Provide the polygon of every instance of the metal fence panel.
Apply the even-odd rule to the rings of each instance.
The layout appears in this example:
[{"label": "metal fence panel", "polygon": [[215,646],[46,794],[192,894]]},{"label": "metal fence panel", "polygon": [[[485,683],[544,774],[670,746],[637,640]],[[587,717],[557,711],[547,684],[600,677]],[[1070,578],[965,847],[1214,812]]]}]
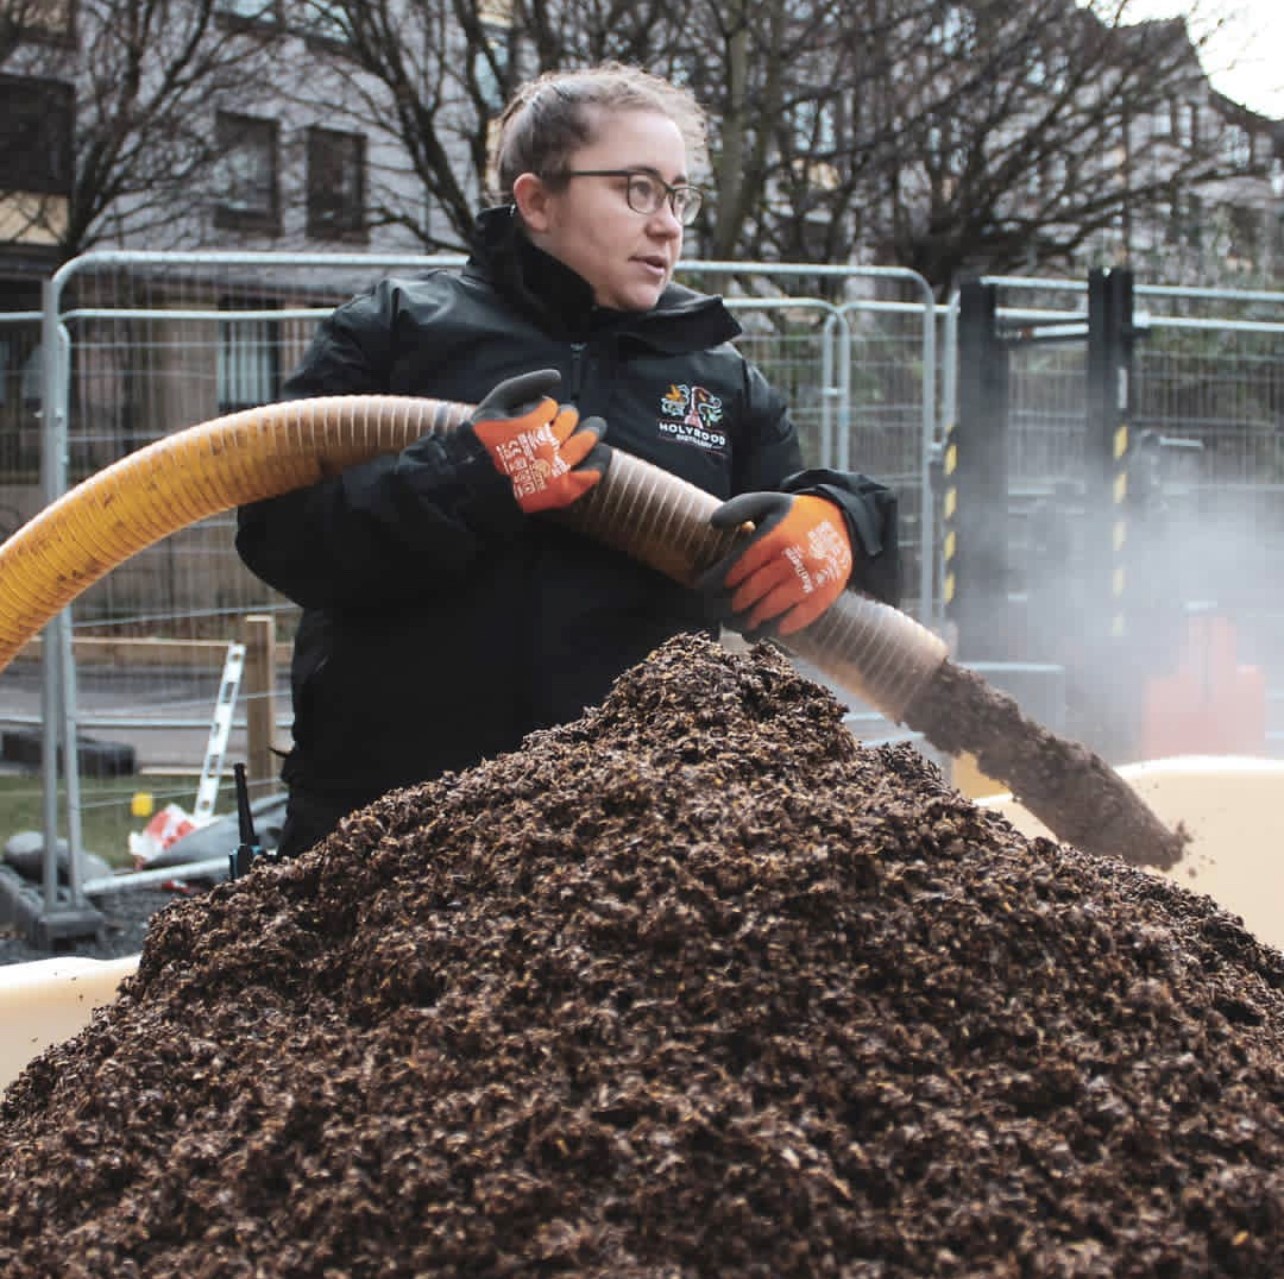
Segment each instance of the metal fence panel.
[{"label": "metal fence panel", "polygon": [[[1143,286],[1136,291],[1149,328],[1137,351],[1137,430],[1150,429],[1166,444],[1164,478],[1171,493],[1162,562],[1183,596],[1229,615],[1237,624],[1241,659],[1265,671],[1276,707],[1284,694],[1284,561],[1277,551],[1284,537],[1284,294],[1255,291],[1222,291]],[[1284,722],[1270,723],[1270,739],[1284,744]]]},{"label": "metal fence panel", "polygon": [[[55,320],[67,337],[64,459],[68,486],[177,429],[278,399],[283,379],[299,361],[321,317],[384,275],[459,264],[463,259],[317,255],[90,254],[60,271]],[[820,269],[816,289],[837,298],[779,296],[810,271],[749,264],[684,264],[683,275],[699,287],[722,291],[746,330],[737,344],[787,396],[810,465],[851,466],[897,484],[906,518],[911,608],[920,600],[922,462],[931,433],[934,320],[927,286],[909,271]],[[79,595],[70,610],[77,658],[70,674],[71,721],[93,738],[136,740],[140,765],[158,767],[179,762],[196,770],[220,683],[219,646],[238,640],[246,615],[273,615],[283,641],[291,636],[298,611],[243,568],[234,550],[234,511],[189,525],[134,556]],[[13,504],[19,523],[42,505],[41,452],[29,446],[41,428],[30,407],[2,437],[0,505]],[[33,729],[43,721],[42,684],[32,660],[19,659],[0,675],[0,726]],[[162,639],[176,648],[150,653],[146,662],[92,660],[85,640]],[[79,804],[119,803],[92,775],[79,776]],[[284,673],[276,692],[282,736],[291,715]],[[243,703],[229,749],[231,758],[245,748]],[[25,315],[28,347],[39,337],[39,323]],[[156,795],[188,804],[191,795]],[[185,655],[166,665],[169,651]]]},{"label": "metal fence panel", "polygon": [[[1131,607],[1133,636],[1140,636],[1157,611],[1188,615],[1213,610],[1234,622],[1242,661],[1260,667],[1275,693],[1267,703],[1284,705],[1284,570],[1275,549],[1284,530],[1284,294],[1138,284],[1135,293],[1129,448],[1139,462],[1151,448],[1154,462],[1145,473],[1155,484],[1151,514],[1144,513],[1138,489],[1144,473],[1130,470],[1126,607]],[[1008,547],[1013,595],[1057,596],[1057,585],[1039,579],[1049,571],[1045,550],[1036,544],[1050,509],[1091,511],[1091,486],[1101,480],[1090,453],[1101,444],[1090,440],[1085,340],[1012,345],[1010,350]],[[1006,330],[1060,323],[1067,327],[1087,324],[1087,282],[996,277],[1000,325]],[[946,327],[946,416],[952,412],[953,333]],[[1157,672],[1163,656],[1158,652],[1138,658]],[[1277,723],[1267,742],[1284,743],[1284,723]],[[1050,624],[1069,626],[1062,609]],[[1033,617],[1031,625],[1047,623],[1050,615]]]},{"label": "metal fence panel", "polygon": [[[275,399],[323,314],[386,274],[460,264],[460,258],[250,254],[101,254],[69,264],[53,321],[67,350],[64,461],[69,484],[182,427]],[[1274,547],[1284,529],[1284,295],[1138,286],[1133,436],[1148,430],[1171,444],[1163,481],[1171,503],[1195,515],[1172,546],[1184,597],[1206,595],[1232,604],[1244,622],[1245,660],[1261,662],[1284,689],[1284,582]],[[949,309],[935,307],[925,283],[910,271],[766,264],[684,263],[683,279],[725,295],[745,330],[737,344],[787,396],[809,463],[861,470],[895,485],[901,500],[907,585],[903,606],[934,622],[937,536],[930,462],[940,435],[937,424],[938,350],[943,421],[952,414],[956,350]],[[84,640],[158,637],[175,644],[207,645],[203,662],[115,663],[79,658],[69,676],[70,722],[93,737],[138,739],[141,765],[182,762],[193,772],[189,802],[220,679],[220,647],[237,640],[246,615],[271,614],[288,641],[297,611],[242,568],[233,546],[234,512],[189,525],[114,570],[75,600],[73,634],[79,652]],[[1031,559],[1030,518],[1048,500],[1083,486],[1089,473],[1084,343],[1069,342],[1014,349],[1010,386],[1010,549],[1019,574]],[[8,535],[46,501],[51,420],[41,412],[41,316],[27,312],[0,317],[0,534]],[[1086,320],[1086,285],[1080,281],[1003,279],[1000,312],[1005,324]],[[35,729],[48,719],[49,694],[33,661],[21,659],[0,675],[0,728]],[[77,804],[116,803],[94,777],[83,774]],[[282,734],[290,717],[283,676],[277,703]],[[245,749],[242,705],[228,752]]]}]

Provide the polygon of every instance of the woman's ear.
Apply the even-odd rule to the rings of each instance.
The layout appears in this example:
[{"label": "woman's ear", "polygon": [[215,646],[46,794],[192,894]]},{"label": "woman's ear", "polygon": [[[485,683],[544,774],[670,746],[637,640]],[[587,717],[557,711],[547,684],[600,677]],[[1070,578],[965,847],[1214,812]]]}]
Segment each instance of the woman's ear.
[{"label": "woman's ear", "polygon": [[515,178],[512,188],[514,203],[526,229],[541,233],[548,228],[550,216],[549,212],[550,194],[542,180],[534,173],[526,172]]}]

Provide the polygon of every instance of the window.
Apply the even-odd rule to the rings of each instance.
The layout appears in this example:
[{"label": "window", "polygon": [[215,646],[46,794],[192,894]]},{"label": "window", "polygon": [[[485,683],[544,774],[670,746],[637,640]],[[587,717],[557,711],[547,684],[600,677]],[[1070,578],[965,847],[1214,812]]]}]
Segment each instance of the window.
[{"label": "window", "polygon": [[314,127],[307,132],[307,235],[320,239],[364,239],[366,233],[365,218],[365,138],[361,135]]},{"label": "window", "polygon": [[1262,214],[1253,208],[1231,204],[1226,211],[1226,225],[1228,236],[1226,258],[1245,264],[1254,264],[1258,259],[1262,225]]},{"label": "window", "polygon": [[1227,158],[1230,164],[1237,168],[1246,170],[1252,168],[1254,157],[1254,138],[1251,132],[1239,125],[1228,125],[1225,142]]},{"label": "window", "polygon": [[38,335],[38,322],[33,322],[29,327],[35,331],[31,334],[19,333],[17,325],[5,324],[0,331],[0,409],[18,408],[32,413],[39,408],[43,394],[43,357]]},{"label": "window", "polygon": [[68,45],[74,41],[76,13],[76,0],[21,0],[16,4],[10,3],[5,6],[6,23],[12,23],[7,35],[21,40],[54,45]]},{"label": "window", "polygon": [[929,124],[927,135],[927,150],[931,168],[957,175],[962,174],[968,165],[968,152],[966,146],[957,138],[958,126],[954,120],[948,118],[943,121],[936,121]]},{"label": "window", "polygon": [[1174,123],[1174,136],[1178,142],[1187,147],[1195,147],[1200,141],[1200,113],[1198,105],[1194,103],[1180,103],[1175,106]]},{"label": "window", "polygon": [[1049,49],[1038,52],[1034,55],[1027,69],[1027,79],[1030,85],[1051,95],[1058,95],[1064,93],[1067,87],[1069,71],[1069,55],[1063,51]]},{"label": "window", "polygon": [[[217,375],[218,413],[229,413],[274,402],[279,398],[281,378],[278,346],[274,338],[275,322],[262,318],[237,319],[230,315],[220,322]],[[243,309],[243,302],[238,304],[238,309]]]},{"label": "window", "polygon": [[52,80],[0,75],[0,118],[5,122],[0,134],[0,184],[6,191],[65,196],[71,195],[73,180],[72,134],[74,115],[74,91],[71,85]]},{"label": "window", "polygon": [[[0,312],[0,476],[21,483],[35,482],[39,475],[41,448],[39,409],[42,397],[43,363],[40,342],[41,328],[39,319],[22,319],[13,312],[38,310],[40,301],[38,289],[11,283],[6,301],[15,310]],[[15,510],[0,500],[0,539],[13,532],[20,521]]]},{"label": "window", "polygon": [[934,46],[949,58],[961,58],[970,54],[975,44],[975,15],[958,5],[950,4],[935,17],[927,35],[928,44]]},{"label": "window", "polygon": [[1047,173],[1046,158],[1038,157],[1029,163],[1026,173],[1026,194],[1030,202],[1037,204],[1041,202],[1047,185]]},{"label": "window", "polygon": [[510,27],[491,21],[482,21],[481,34],[486,48],[475,48],[472,53],[473,74],[481,102],[490,113],[499,114],[504,107],[506,98],[505,81],[510,71]]},{"label": "window", "polygon": [[1198,194],[1178,191],[1173,198],[1173,207],[1175,226],[1174,240],[1198,251],[1203,247],[1205,220],[1204,202]]},{"label": "window", "polygon": [[838,149],[838,129],[836,104],[832,100],[823,102],[815,99],[804,99],[796,103],[793,108],[795,146],[802,154],[831,155]]},{"label": "window", "polygon": [[225,229],[256,230],[279,234],[280,222],[278,187],[278,126],[277,121],[220,112],[217,119],[217,142],[221,154],[220,171],[221,191],[215,213],[215,225]]},{"label": "window", "polygon": [[1163,220],[1163,242],[1168,245],[1178,245],[1183,241],[1184,235],[1183,196],[1180,188],[1172,187],[1167,199],[1156,206],[1158,212]]}]

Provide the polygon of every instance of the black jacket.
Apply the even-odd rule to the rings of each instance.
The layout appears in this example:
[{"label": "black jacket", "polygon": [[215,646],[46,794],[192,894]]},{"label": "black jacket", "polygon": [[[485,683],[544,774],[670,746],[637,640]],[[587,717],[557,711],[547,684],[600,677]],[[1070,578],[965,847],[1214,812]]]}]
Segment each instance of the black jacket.
[{"label": "black jacket", "polygon": [[[677,632],[708,627],[703,600],[656,573],[555,524],[524,515],[472,432],[426,439],[303,490],[241,508],[236,546],[256,575],[304,607],[293,661],[294,745],[282,773],[289,785],[354,806],[382,793],[517,747],[531,729],[573,719],[604,696],[614,678]],[[842,504],[855,538],[860,585],[888,599],[895,596],[894,503],[887,491],[860,476],[800,471],[800,447],[782,399],[728,342],[740,329],[720,301],[672,284],[650,313],[614,313],[594,306],[587,282],[525,241],[505,208],[481,216],[476,249],[465,270],[386,280],[326,318],[284,396],[391,393],[476,403],[501,379],[542,367],[561,370],[560,399],[607,420],[606,443],[650,460],[720,498],[756,489],[821,492]]]}]

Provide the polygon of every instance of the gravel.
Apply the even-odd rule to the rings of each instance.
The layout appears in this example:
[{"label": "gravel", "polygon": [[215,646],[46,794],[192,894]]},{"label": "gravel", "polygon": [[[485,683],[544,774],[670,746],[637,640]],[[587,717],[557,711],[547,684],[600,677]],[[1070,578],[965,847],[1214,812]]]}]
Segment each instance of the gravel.
[{"label": "gravel", "polygon": [[103,913],[104,923],[100,937],[90,936],[60,940],[50,949],[28,944],[24,930],[14,926],[0,927],[0,966],[46,959],[59,956],[75,956],[96,959],[114,959],[140,954],[150,922],[157,912],[178,900],[185,900],[189,894],[179,890],[148,888],[136,888],[99,897],[91,903]]}]

